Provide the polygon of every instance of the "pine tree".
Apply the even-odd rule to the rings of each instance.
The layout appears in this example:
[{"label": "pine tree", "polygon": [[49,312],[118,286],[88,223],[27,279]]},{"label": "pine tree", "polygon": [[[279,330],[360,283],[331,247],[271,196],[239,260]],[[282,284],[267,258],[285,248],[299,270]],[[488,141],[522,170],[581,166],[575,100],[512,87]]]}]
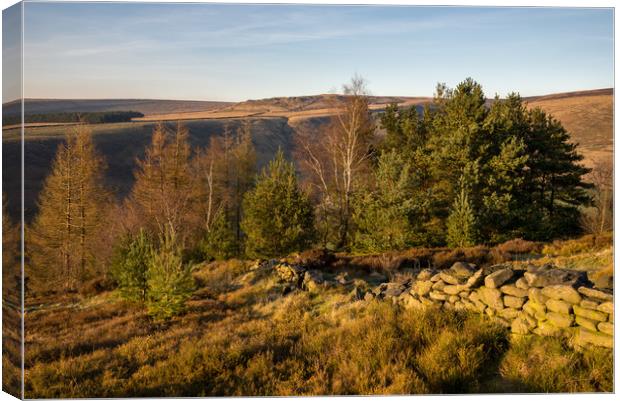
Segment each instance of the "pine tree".
[{"label": "pine tree", "polygon": [[411,164],[407,161],[393,149],[389,152],[382,153],[379,159],[375,178],[376,188],[372,191],[367,191],[356,199],[353,217],[353,222],[355,226],[354,245],[355,250],[367,252],[382,252],[397,249],[403,249],[414,244],[417,233],[414,226],[419,207],[412,195],[415,187],[411,170]]},{"label": "pine tree", "polygon": [[183,262],[181,251],[173,225],[168,223],[159,241],[160,247],[152,252],[149,262],[147,276],[148,295],[146,304],[148,313],[156,319],[167,319],[182,312],[186,306],[186,302],[191,296],[195,288],[194,280],[191,274],[192,266]]},{"label": "pine tree", "polygon": [[89,129],[83,125],[79,125],[68,132],[65,143],[59,145],[51,173],[47,178],[39,198],[39,212],[31,228],[28,253],[32,264],[30,271],[35,286],[52,288],[60,284],[66,289],[76,289],[79,283],[96,273],[97,264],[97,253],[99,245],[96,240],[99,231],[104,224],[104,212],[110,204],[110,193],[105,189],[103,175],[105,163],[95,150]]},{"label": "pine tree", "polygon": [[117,248],[112,263],[111,272],[118,285],[118,289],[122,297],[130,301],[141,303],[146,302],[148,293],[148,270],[153,252],[153,247],[152,242],[144,230],[140,230],[136,236],[127,235]]},{"label": "pine tree", "polygon": [[476,217],[472,208],[464,179],[461,179],[460,186],[460,191],[455,198],[453,206],[447,221],[447,242],[449,247],[459,247],[459,248],[472,246],[476,244],[477,236]]},{"label": "pine tree", "polygon": [[299,189],[293,164],[286,161],[283,152],[279,149],[275,158],[257,179],[256,187],[245,195],[243,203],[243,218],[241,224],[242,229],[247,236],[246,253],[249,257],[274,257],[302,250],[310,244],[313,237],[313,216],[311,204],[306,194]]}]

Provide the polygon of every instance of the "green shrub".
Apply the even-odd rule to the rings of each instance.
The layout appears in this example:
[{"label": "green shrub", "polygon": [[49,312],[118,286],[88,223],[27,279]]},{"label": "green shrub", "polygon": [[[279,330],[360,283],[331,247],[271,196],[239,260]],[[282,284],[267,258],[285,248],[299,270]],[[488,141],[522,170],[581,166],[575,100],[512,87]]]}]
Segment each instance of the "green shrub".
[{"label": "green shrub", "polygon": [[185,304],[195,289],[194,280],[191,274],[191,264],[185,264],[182,259],[181,250],[178,246],[175,231],[168,226],[161,240],[160,248],[152,253],[149,263],[147,275],[148,294],[147,299],[147,310],[150,315],[158,319],[166,319],[178,314],[184,310]]},{"label": "green shrub", "polygon": [[225,213],[219,213],[215,219],[213,225],[207,233],[204,239],[200,245],[200,250],[203,256],[207,260],[222,260],[229,259],[236,255],[238,250],[234,231],[229,222]]},{"label": "green shrub", "polygon": [[153,250],[153,246],[149,237],[144,230],[140,230],[138,234],[134,236],[127,236],[121,243],[117,249],[112,262],[111,273],[118,285],[118,291],[124,299],[134,302],[144,303],[147,298],[148,287],[147,280],[147,273]]}]

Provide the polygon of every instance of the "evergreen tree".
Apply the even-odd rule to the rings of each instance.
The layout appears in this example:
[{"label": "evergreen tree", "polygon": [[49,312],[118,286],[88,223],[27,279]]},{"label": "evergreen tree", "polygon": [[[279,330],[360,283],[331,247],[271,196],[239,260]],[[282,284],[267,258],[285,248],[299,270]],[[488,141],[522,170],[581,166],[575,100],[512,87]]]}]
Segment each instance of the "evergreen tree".
[{"label": "evergreen tree", "polygon": [[68,132],[65,143],[60,144],[51,171],[45,182],[39,198],[39,212],[31,228],[28,253],[32,264],[30,271],[35,286],[51,288],[61,285],[66,289],[75,289],[79,283],[95,274],[97,266],[97,254],[99,245],[96,240],[98,233],[104,223],[104,212],[110,205],[110,195],[103,185],[104,160],[97,153],[92,142],[90,129],[83,125],[79,125]]},{"label": "evergreen tree", "polygon": [[117,282],[119,291],[122,297],[133,302],[143,303],[147,300],[148,288],[148,271],[149,265],[153,252],[153,247],[150,239],[145,231],[141,229],[136,236],[128,236],[122,240],[121,244],[117,248],[112,262],[111,271],[113,277]]},{"label": "evergreen tree", "polygon": [[456,197],[451,211],[447,221],[447,238],[448,246],[461,248],[476,245],[477,235],[476,218],[470,202],[464,178],[460,182],[460,191]]},{"label": "evergreen tree", "polygon": [[191,296],[195,288],[194,280],[191,274],[192,265],[182,262],[181,249],[178,243],[176,234],[172,224],[168,224],[165,229],[160,239],[160,247],[152,252],[149,262],[147,276],[148,295],[146,304],[148,313],[156,319],[167,319],[182,312],[185,308],[187,301]]},{"label": "evergreen tree", "polygon": [[245,195],[243,203],[244,214],[241,226],[247,237],[246,252],[249,257],[273,257],[304,249],[310,244],[313,236],[313,216],[311,204],[306,194],[299,190],[293,164],[286,161],[283,152],[279,148],[275,158],[257,179],[256,187]]},{"label": "evergreen tree", "polygon": [[410,163],[406,161],[394,149],[380,155],[375,176],[376,188],[372,191],[368,191],[358,197],[356,201],[353,216],[353,221],[356,229],[354,237],[354,248],[360,251],[371,252],[381,252],[396,249],[403,249],[414,244],[418,233],[415,226],[416,214],[419,209],[415,199],[412,195],[414,188],[413,176]]},{"label": "evergreen tree", "polygon": [[238,254],[238,245],[235,230],[231,227],[230,218],[226,215],[225,211],[220,211],[216,217],[213,223],[209,228],[200,246],[200,250],[204,258],[208,260],[212,259],[221,260],[232,258]]}]

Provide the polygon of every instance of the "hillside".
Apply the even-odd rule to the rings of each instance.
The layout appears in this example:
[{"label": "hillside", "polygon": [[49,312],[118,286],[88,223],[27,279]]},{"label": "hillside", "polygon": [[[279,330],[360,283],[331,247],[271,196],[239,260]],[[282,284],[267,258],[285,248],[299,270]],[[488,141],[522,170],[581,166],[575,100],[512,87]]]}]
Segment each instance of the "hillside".
[{"label": "hillside", "polygon": [[[234,104],[218,102],[196,102],[153,100],[27,100],[28,109],[39,112],[74,111],[90,107],[92,111],[121,110],[130,109],[144,113],[145,117],[129,123],[101,124],[93,126],[95,141],[105,156],[108,164],[108,180],[120,196],[126,195],[133,182],[132,172],[136,157],[141,157],[148,142],[155,121],[169,121],[171,125],[178,120],[184,120],[190,131],[192,143],[199,146],[207,146],[210,135],[220,135],[227,124],[234,130],[245,119],[252,121],[254,132],[254,142],[258,150],[259,166],[263,166],[271,158],[278,146],[290,153],[294,143],[295,132],[300,129],[316,127],[333,113],[334,107],[343,97],[336,95],[319,95],[251,100]],[[585,165],[592,165],[595,159],[611,160],[613,155],[613,89],[556,94],[525,99],[529,107],[540,107],[558,118],[580,146],[580,150],[586,156]],[[36,196],[48,171],[58,143],[62,139],[66,127],[59,125],[27,128],[25,201],[27,217],[34,213]],[[4,183],[9,200],[9,209],[12,215],[18,212],[19,176],[17,172],[19,165],[19,130],[3,129],[4,157]],[[428,104],[433,99],[420,97],[371,97],[371,109],[379,113],[388,103],[395,102],[402,106]],[[14,110],[14,105],[8,104],[8,111]]]},{"label": "hillside", "polygon": [[611,162],[613,158],[613,89],[596,90],[555,94],[525,99],[529,107],[539,107],[559,120],[571,135],[573,141],[579,143],[581,151],[586,158],[586,164],[591,165],[594,160],[606,160]]}]

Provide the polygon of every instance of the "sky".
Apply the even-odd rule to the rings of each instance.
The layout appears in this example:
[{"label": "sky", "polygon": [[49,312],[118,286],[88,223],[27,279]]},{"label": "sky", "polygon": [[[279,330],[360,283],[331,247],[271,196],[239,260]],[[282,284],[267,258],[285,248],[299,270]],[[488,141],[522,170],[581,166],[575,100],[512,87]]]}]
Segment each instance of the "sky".
[{"label": "sky", "polygon": [[[24,96],[30,98],[142,98],[233,101],[281,96],[293,96],[335,92],[356,73],[367,79],[370,92],[375,95],[431,96],[437,83],[444,82],[453,87],[468,76],[481,83],[488,97],[515,91],[527,96],[577,90],[613,87],[613,9],[461,7],[250,5],[203,4],[59,3],[24,3]],[[12,95],[3,93],[3,102]]]}]

